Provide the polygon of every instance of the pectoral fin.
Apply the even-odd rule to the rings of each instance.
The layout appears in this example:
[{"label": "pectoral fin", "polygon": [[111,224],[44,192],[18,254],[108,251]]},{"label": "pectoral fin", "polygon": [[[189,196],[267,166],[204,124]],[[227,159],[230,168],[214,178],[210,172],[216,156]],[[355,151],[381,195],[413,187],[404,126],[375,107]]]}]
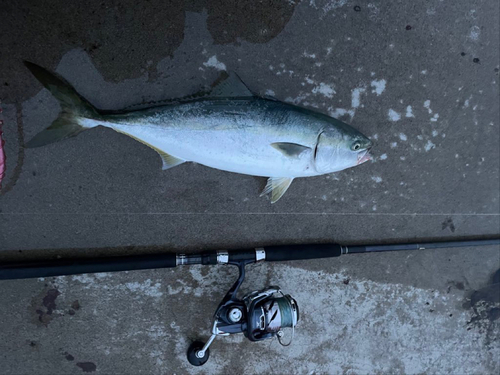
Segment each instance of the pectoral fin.
[{"label": "pectoral fin", "polygon": [[273,177],[269,178],[265,187],[260,196],[263,196],[271,192],[271,203],[275,203],[282,197],[289,187],[293,180],[293,178],[285,177]]},{"label": "pectoral fin", "polygon": [[286,156],[293,157],[297,157],[302,153],[311,149],[310,147],[294,143],[282,142],[275,142],[277,143],[273,143],[270,145],[282,153]]},{"label": "pectoral fin", "polygon": [[160,155],[162,159],[163,164],[162,166],[162,170],[166,170],[181,164],[185,162],[185,160],[180,159],[173,156],[157,149],[155,149]]}]

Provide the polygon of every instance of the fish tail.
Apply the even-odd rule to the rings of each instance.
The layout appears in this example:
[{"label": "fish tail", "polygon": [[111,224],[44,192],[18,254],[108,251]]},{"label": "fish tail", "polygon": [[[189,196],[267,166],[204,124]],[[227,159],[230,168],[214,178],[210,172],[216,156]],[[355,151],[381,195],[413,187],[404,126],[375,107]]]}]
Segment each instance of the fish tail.
[{"label": "fish tail", "polygon": [[33,63],[25,61],[24,63],[31,72],[51,93],[59,102],[61,106],[61,111],[57,117],[48,128],[39,133],[26,144],[26,147],[30,148],[42,146],[77,135],[82,131],[93,126],[86,126],[82,124],[82,120],[87,119],[95,119],[100,117],[98,110],[77,92],[64,78],[41,67]]}]

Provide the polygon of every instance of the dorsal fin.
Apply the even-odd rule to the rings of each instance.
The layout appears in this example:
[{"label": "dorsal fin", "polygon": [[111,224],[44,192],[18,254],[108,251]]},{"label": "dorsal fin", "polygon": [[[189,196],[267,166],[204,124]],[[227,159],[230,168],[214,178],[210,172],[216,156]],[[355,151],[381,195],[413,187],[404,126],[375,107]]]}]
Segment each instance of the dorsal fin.
[{"label": "dorsal fin", "polygon": [[[223,72],[213,84],[212,88],[203,89],[195,93],[178,98],[174,98],[159,100],[154,100],[137,104],[130,105],[121,110],[99,110],[101,114],[109,115],[126,113],[131,110],[137,110],[159,106],[176,104],[190,101],[202,98],[213,97],[250,97],[256,95],[245,85],[237,74],[233,72],[229,73]],[[270,97],[265,97],[270,100],[277,100],[277,99]]]},{"label": "dorsal fin", "polygon": [[210,94],[210,96],[217,97],[250,97],[255,95],[251,91],[243,82],[237,74],[233,72],[230,72],[227,78],[215,85],[213,89]]}]

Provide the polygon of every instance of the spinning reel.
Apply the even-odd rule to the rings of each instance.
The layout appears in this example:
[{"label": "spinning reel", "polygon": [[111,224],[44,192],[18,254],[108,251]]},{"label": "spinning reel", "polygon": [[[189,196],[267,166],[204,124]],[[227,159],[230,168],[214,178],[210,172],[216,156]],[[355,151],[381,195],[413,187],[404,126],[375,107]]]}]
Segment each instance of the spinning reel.
[{"label": "spinning reel", "polygon": [[[259,260],[229,261],[224,254],[218,254],[218,260],[224,263],[236,265],[239,269],[239,276],[237,280],[229,290],[219,305],[214,315],[214,322],[212,328],[212,334],[206,343],[199,341],[193,342],[189,348],[187,354],[188,361],[195,366],[201,366],[209,360],[209,347],[217,336],[227,336],[231,334],[243,333],[251,341],[259,341],[276,337],[281,345],[286,346],[290,345],[293,339],[294,330],[299,318],[299,310],[296,301],[289,295],[283,294],[279,287],[269,287],[260,291],[255,291],[247,294],[241,299],[236,298],[238,291],[245,278],[245,265]],[[284,334],[282,328],[291,328],[291,337],[286,344],[282,340]],[[260,258],[258,249],[256,259]]]}]

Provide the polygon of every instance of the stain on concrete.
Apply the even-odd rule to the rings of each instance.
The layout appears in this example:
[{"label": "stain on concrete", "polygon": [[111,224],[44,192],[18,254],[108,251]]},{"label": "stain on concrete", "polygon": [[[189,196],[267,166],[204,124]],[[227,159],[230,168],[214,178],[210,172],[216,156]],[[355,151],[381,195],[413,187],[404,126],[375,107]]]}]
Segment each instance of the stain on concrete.
[{"label": "stain on concrete", "polygon": [[448,228],[452,233],[454,233],[456,228],[452,218],[448,216],[442,224],[442,230],[444,230]]},{"label": "stain on concrete", "polygon": [[82,369],[82,371],[86,373],[95,372],[97,368],[97,366],[92,362],[79,362],[75,365]]},{"label": "stain on concrete", "polygon": [[78,300],[75,300],[71,305],[71,309],[68,310],[69,315],[75,315],[78,310],[80,309],[80,305]]},{"label": "stain on concrete", "polygon": [[215,44],[237,43],[242,39],[252,43],[265,43],[277,36],[283,29],[290,19],[294,11],[296,5],[294,1],[287,2],[272,0],[261,1],[257,2],[253,1],[245,1],[223,0],[218,2],[208,1],[202,6],[207,8],[208,14],[207,25],[208,29],[212,36]]},{"label": "stain on concrete", "polygon": [[[34,298],[34,303],[32,303],[32,307],[34,310],[36,316],[37,324],[47,326],[55,316],[54,312],[57,306],[56,301],[57,297],[61,294],[58,289],[54,288],[47,289],[38,296]],[[39,301],[41,297],[41,302]]]},{"label": "stain on concrete", "polygon": [[[116,80],[124,76],[136,76],[146,65],[147,60],[159,61],[160,56],[152,56],[161,53],[162,57],[173,53],[183,39],[184,15],[181,1],[170,1],[168,8],[162,3],[135,3],[129,0],[118,4],[96,1],[67,3],[59,0],[48,5],[39,3],[21,3],[3,8],[2,22],[0,28],[2,35],[13,33],[17,34],[17,38],[2,38],[6,44],[1,50],[10,51],[0,59],[1,81],[9,83],[8,92],[3,85],[0,92],[6,101],[19,103],[39,90],[38,86],[29,85],[30,74],[22,64],[22,60],[34,61],[49,68],[54,68],[64,53],[73,48],[82,48],[90,54],[108,79]],[[31,47],[26,49],[15,48],[15,40],[29,40]]]},{"label": "stain on concrete", "polygon": [[470,319],[467,323],[468,330],[475,328],[479,330],[479,332],[486,334],[485,343],[489,347],[496,338],[495,330],[500,320],[500,269],[491,275],[490,279],[484,287],[477,290],[472,291],[463,304],[463,308],[472,310],[472,314]]},{"label": "stain on concrete", "polygon": [[64,354],[65,358],[69,361],[73,361],[75,359],[74,356],[73,356],[67,352],[62,353]]},{"label": "stain on concrete", "polygon": [[[284,2],[276,0],[235,2],[231,0],[217,1],[169,1],[168,6],[162,2],[149,2],[139,3],[129,0],[118,3],[110,3],[97,0],[68,3],[62,0],[57,0],[48,4],[22,2],[14,6],[7,4],[2,8],[2,21],[0,25],[1,44],[0,51],[9,51],[0,55],[0,96],[8,103],[20,103],[40,90],[40,86],[32,84],[32,77],[21,61],[28,60],[53,70],[67,51],[77,48],[85,50],[92,58],[100,72],[109,80],[117,82],[127,78],[136,78],[147,72],[154,76],[158,62],[168,56],[172,56],[184,39],[185,11],[208,12],[208,29],[216,44],[237,43],[242,40],[254,43],[266,43],[280,33],[291,18],[296,5],[294,1]],[[31,41],[26,48],[17,48],[18,40]]]},{"label": "stain on concrete", "polygon": [[460,291],[463,291],[465,288],[464,282],[450,281],[448,286],[446,290],[447,293],[449,294],[452,290],[453,289]]},{"label": "stain on concrete", "polygon": [[56,289],[52,289],[48,290],[47,295],[44,297],[42,302],[43,306],[45,306],[47,310],[47,314],[52,314],[53,311],[56,307],[55,301],[60,294],[60,292]]}]

